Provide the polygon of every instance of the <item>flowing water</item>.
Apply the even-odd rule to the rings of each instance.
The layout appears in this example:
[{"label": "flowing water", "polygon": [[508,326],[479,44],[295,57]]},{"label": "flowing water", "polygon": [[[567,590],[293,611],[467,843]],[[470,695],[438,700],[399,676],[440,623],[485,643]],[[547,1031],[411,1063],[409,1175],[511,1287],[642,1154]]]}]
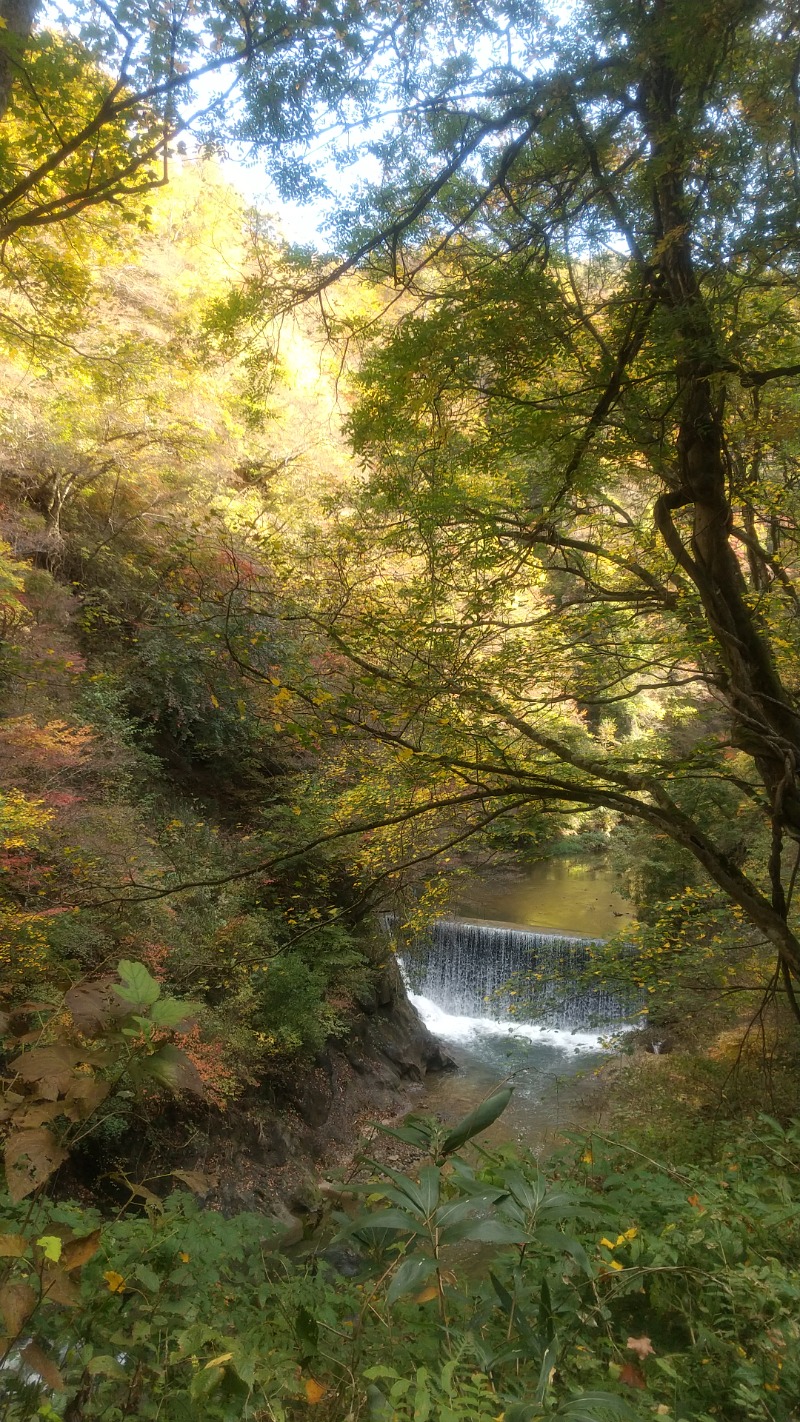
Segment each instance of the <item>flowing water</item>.
[{"label": "flowing water", "polygon": [[589,1123],[596,1099],[588,1087],[606,1056],[608,1035],[630,1015],[634,1006],[628,996],[588,986],[580,979],[594,944],[619,932],[632,916],[613,875],[603,862],[559,859],[538,864],[525,874],[472,881],[455,902],[453,916],[438,921],[403,963],[411,998],[431,1031],[445,1042],[458,1064],[458,1072],[428,1081],[423,1108],[451,1123],[473,1108],[493,1087],[510,1078],[516,1087],[512,1104],[493,1130],[495,1139],[516,1138],[541,1151],[566,1127]]}]

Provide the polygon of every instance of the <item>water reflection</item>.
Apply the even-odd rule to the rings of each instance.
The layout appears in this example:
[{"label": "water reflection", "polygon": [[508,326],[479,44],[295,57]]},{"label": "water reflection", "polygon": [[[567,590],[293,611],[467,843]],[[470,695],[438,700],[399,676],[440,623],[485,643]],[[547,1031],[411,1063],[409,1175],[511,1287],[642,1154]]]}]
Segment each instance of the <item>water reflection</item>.
[{"label": "water reflection", "polygon": [[452,911],[463,917],[503,922],[571,935],[608,938],[619,932],[633,917],[632,905],[621,894],[618,878],[603,859],[579,859],[559,858],[536,863],[523,872],[479,877],[456,887]]}]

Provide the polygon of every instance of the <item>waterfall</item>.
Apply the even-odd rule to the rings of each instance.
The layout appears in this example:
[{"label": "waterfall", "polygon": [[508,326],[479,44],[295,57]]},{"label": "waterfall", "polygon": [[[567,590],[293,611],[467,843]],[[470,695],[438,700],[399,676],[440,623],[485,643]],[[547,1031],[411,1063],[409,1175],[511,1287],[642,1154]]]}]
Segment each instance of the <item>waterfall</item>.
[{"label": "waterfall", "polygon": [[593,986],[582,977],[591,961],[591,951],[601,940],[456,920],[438,920],[414,946],[402,965],[411,991],[451,1016],[574,1031],[617,1023],[629,1016],[634,1006],[631,993],[622,988],[614,991],[608,984]]}]

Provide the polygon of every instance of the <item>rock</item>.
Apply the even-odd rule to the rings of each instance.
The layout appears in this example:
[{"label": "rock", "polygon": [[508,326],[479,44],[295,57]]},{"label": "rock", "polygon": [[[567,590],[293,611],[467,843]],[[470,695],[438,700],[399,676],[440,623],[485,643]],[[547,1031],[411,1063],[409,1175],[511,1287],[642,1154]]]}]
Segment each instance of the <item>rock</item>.
[{"label": "rock", "polygon": [[335,1272],[344,1277],[351,1278],[357,1277],[363,1270],[365,1266],[364,1257],[353,1247],[349,1245],[331,1245],[319,1254],[319,1258],[327,1263]]}]

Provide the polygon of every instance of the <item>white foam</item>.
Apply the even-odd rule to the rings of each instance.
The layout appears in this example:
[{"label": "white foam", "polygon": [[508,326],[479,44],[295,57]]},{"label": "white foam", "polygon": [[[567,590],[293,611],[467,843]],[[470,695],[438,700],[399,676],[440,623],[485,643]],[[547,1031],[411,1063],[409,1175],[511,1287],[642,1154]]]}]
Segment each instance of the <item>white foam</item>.
[{"label": "white foam", "polygon": [[596,1052],[603,1049],[604,1039],[600,1034],[514,1021],[472,1017],[450,1014],[430,999],[409,990],[408,997],[431,1032],[448,1041],[469,1043],[491,1036],[502,1036],[527,1042],[555,1046],[566,1052]]}]

